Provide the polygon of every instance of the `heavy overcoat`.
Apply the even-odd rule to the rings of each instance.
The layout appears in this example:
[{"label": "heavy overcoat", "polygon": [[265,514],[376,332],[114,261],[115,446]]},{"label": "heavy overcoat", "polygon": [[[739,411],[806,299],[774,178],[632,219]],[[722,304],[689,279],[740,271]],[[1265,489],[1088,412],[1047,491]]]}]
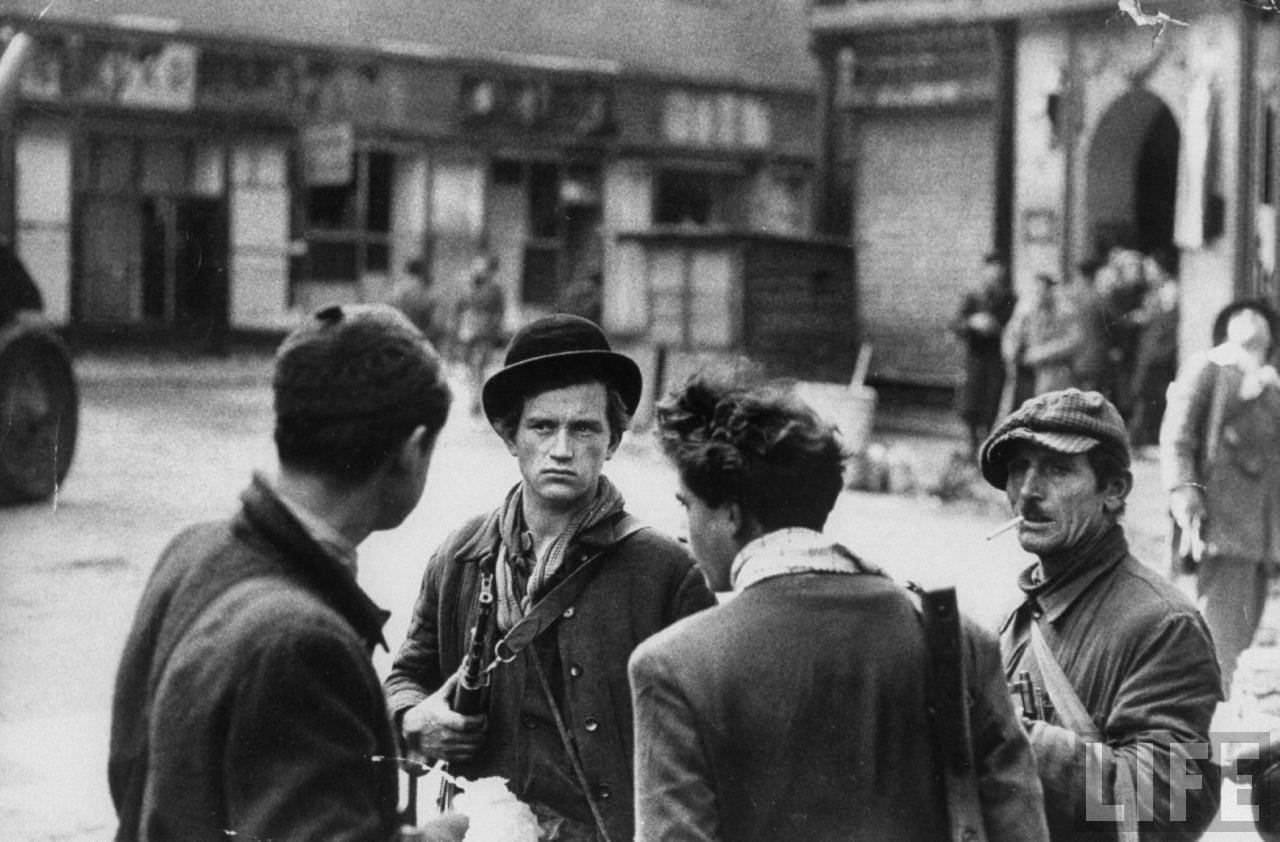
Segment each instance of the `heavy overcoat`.
[{"label": "heavy overcoat", "polygon": [[[675,621],[716,603],[688,553],[677,542],[645,528],[619,542],[613,524],[606,523],[575,538],[566,555],[566,567],[574,567],[598,553],[605,553],[580,594],[540,639],[543,662],[553,667],[549,679],[558,699],[558,708],[574,741],[588,782],[613,840],[630,840],[633,834],[632,715],[626,669],[628,656],[639,642]],[[386,682],[389,704],[397,718],[443,684],[461,666],[473,622],[480,567],[499,551],[500,510],[472,519],[444,542],[428,562],[407,633]],[[550,737],[524,715],[527,701],[540,687],[531,663],[536,645],[494,671],[485,747],[473,761],[451,764],[451,771],[469,779],[496,774],[506,778],[517,797],[548,802],[558,796],[532,773],[544,762],[535,752],[555,752],[557,765],[565,750],[554,731]],[[552,808],[582,797],[570,791]]]},{"label": "heavy overcoat", "polygon": [[[950,839],[946,799],[934,753],[926,699],[926,651],[920,618],[905,590],[882,575],[807,573],[779,576],[753,584],[716,609],[693,616],[654,636],[638,648],[631,661],[638,733],[649,734],[636,757],[639,791],[637,840],[830,841],[853,839],[911,842]],[[973,740],[987,838],[993,842],[1025,842],[1046,838],[1040,788],[1028,742],[1012,710],[995,637],[967,623],[962,649],[968,670]]]},{"label": "heavy overcoat", "polygon": [[387,842],[395,831],[397,790],[394,736],[370,655],[386,616],[357,585],[354,575],[310,537],[303,527],[260,479],[243,494],[243,509],[231,521],[191,527],[176,538],[161,557],[145,590],[122,658],[113,699],[109,781],[120,822],[117,840],[313,839]]}]

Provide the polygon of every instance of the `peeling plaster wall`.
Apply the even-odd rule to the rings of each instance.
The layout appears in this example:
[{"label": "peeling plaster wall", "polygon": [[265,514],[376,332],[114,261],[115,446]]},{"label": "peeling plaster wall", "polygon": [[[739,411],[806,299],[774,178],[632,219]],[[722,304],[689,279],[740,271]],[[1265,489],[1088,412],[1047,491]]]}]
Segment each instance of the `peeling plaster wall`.
[{"label": "peeling plaster wall", "polygon": [[[1065,192],[1066,157],[1062,139],[1067,133],[1067,43],[1062,25],[1054,22],[1030,21],[1022,27],[1016,70],[1018,82],[1015,98],[1015,154],[1014,245],[1012,259],[1012,276],[1020,299],[1030,295],[1038,271],[1060,276],[1065,232],[1063,211]],[[1057,97],[1057,125],[1050,114],[1051,95]]]},{"label": "peeling plaster wall", "polygon": [[[1142,137],[1130,139],[1116,128],[1131,124],[1143,131],[1162,103],[1171,113],[1179,129],[1180,158],[1186,159],[1188,96],[1196,79],[1206,80],[1214,94],[1221,167],[1220,191],[1226,202],[1224,233],[1198,248],[1181,249],[1182,313],[1180,344],[1183,355],[1208,346],[1212,317],[1233,295],[1238,229],[1243,209],[1236,206],[1240,143],[1240,12],[1228,5],[1218,9],[1189,8],[1189,14],[1178,14],[1192,25],[1167,28],[1156,42],[1152,30],[1106,14],[1024,20],[1020,27],[1017,96],[1014,271],[1021,293],[1037,270],[1058,274],[1092,252],[1093,210],[1127,202],[1133,173],[1123,172]],[[1046,107],[1050,93],[1060,93],[1060,129],[1056,144]],[[1042,211],[1053,210],[1056,224],[1049,239],[1036,239],[1046,232]],[[1118,144],[1116,172],[1107,172],[1106,149],[1111,144]],[[1105,156],[1094,160],[1094,171],[1105,175],[1090,182],[1090,153]],[[1185,160],[1179,160],[1180,178],[1186,173]],[[1108,113],[1120,101],[1120,110]]]}]

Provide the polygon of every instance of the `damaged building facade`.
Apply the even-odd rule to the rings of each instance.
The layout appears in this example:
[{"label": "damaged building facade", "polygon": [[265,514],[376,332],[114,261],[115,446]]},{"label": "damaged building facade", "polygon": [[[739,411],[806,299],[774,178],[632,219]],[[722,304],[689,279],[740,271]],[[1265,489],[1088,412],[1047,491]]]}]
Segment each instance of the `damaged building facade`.
[{"label": "damaged building facade", "polygon": [[821,69],[819,182],[828,188],[816,197],[816,222],[821,230],[852,235],[864,336],[875,348],[872,378],[926,386],[951,386],[960,376],[960,361],[946,329],[964,288],[975,279],[984,252],[1007,253],[1018,293],[1029,293],[1036,272],[1069,278],[1078,262],[1118,246],[1175,252],[1181,280],[1180,346],[1184,353],[1209,345],[1212,317],[1227,300],[1256,295],[1280,304],[1276,265],[1280,140],[1280,15],[1237,0],[1147,1],[1145,13],[1163,13],[1188,25],[1142,26],[1107,0],[916,0],[827,2],[815,3],[810,18],[811,43]]},{"label": "damaged building facade", "polygon": [[730,4],[670,0],[657,9],[623,2],[451,3],[348,0],[321,3],[149,2],[114,0],[66,6],[18,0],[0,14],[0,29],[29,32],[38,45],[24,72],[15,123],[0,134],[0,234],[11,240],[41,287],[49,316],[72,332],[167,335],[194,344],[234,332],[278,334],[311,308],[330,302],[382,301],[415,263],[426,268],[447,308],[467,291],[467,268],[476,254],[495,254],[511,326],[552,307],[565,286],[599,272],[604,282],[604,320],[614,335],[644,335],[652,320],[648,283],[619,234],[671,229],[752,231],[779,237],[810,230],[815,72],[807,46],[804,1],[767,0]]}]

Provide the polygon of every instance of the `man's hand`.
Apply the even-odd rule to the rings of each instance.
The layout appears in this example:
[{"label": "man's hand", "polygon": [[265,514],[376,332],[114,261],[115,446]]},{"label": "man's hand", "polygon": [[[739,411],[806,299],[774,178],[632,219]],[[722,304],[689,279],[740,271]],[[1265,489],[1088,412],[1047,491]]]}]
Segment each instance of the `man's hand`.
[{"label": "man's hand", "polygon": [[451,762],[471,759],[480,748],[485,735],[486,717],[482,714],[466,716],[452,710],[450,704],[458,679],[456,674],[433,694],[405,712],[402,722],[402,731],[411,756],[425,761],[444,760]]},{"label": "man's hand", "polygon": [[1206,516],[1206,506],[1204,493],[1202,489],[1194,485],[1188,484],[1181,484],[1170,493],[1170,511],[1176,523],[1185,531],[1198,528]]}]

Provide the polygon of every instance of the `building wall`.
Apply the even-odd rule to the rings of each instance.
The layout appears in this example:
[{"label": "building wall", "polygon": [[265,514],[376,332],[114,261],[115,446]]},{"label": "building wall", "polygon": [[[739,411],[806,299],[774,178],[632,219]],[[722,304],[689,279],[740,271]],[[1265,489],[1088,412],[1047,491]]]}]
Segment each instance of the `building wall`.
[{"label": "building wall", "polygon": [[1030,295],[1036,273],[1047,272],[1055,276],[1062,275],[1066,221],[1064,210],[1069,125],[1068,104],[1069,45],[1062,24],[1052,21],[1028,21],[1022,26],[1017,51],[1015,106],[1015,182],[1014,246],[1011,256],[1011,278],[1020,297]]},{"label": "building wall", "polygon": [[[1241,143],[1239,18],[1232,8],[1205,8],[1189,16],[1190,27],[1170,27],[1155,41],[1152,29],[1118,24],[1104,15],[1024,19],[1020,25],[1018,57],[1014,278],[1020,292],[1029,292],[1035,272],[1046,271],[1059,277],[1070,272],[1079,260],[1093,255],[1107,216],[1129,214],[1134,182],[1132,168],[1145,127],[1163,105],[1171,113],[1179,131],[1178,200],[1175,212],[1175,244],[1179,249],[1182,290],[1180,341],[1183,354],[1207,346],[1212,315],[1234,296],[1240,213],[1234,199],[1241,174],[1236,152]],[[1194,97],[1196,91],[1212,90],[1215,112],[1211,119],[1219,155],[1216,189],[1226,201],[1222,232],[1199,243],[1185,234],[1200,227],[1188,216],[1194,206],[1185,195],[1191,172],[1189,149],[1208,128],[1203,119],[1196,125]],[[1050,116],[1050,98],[1055,96],[1056,122]]]}]

